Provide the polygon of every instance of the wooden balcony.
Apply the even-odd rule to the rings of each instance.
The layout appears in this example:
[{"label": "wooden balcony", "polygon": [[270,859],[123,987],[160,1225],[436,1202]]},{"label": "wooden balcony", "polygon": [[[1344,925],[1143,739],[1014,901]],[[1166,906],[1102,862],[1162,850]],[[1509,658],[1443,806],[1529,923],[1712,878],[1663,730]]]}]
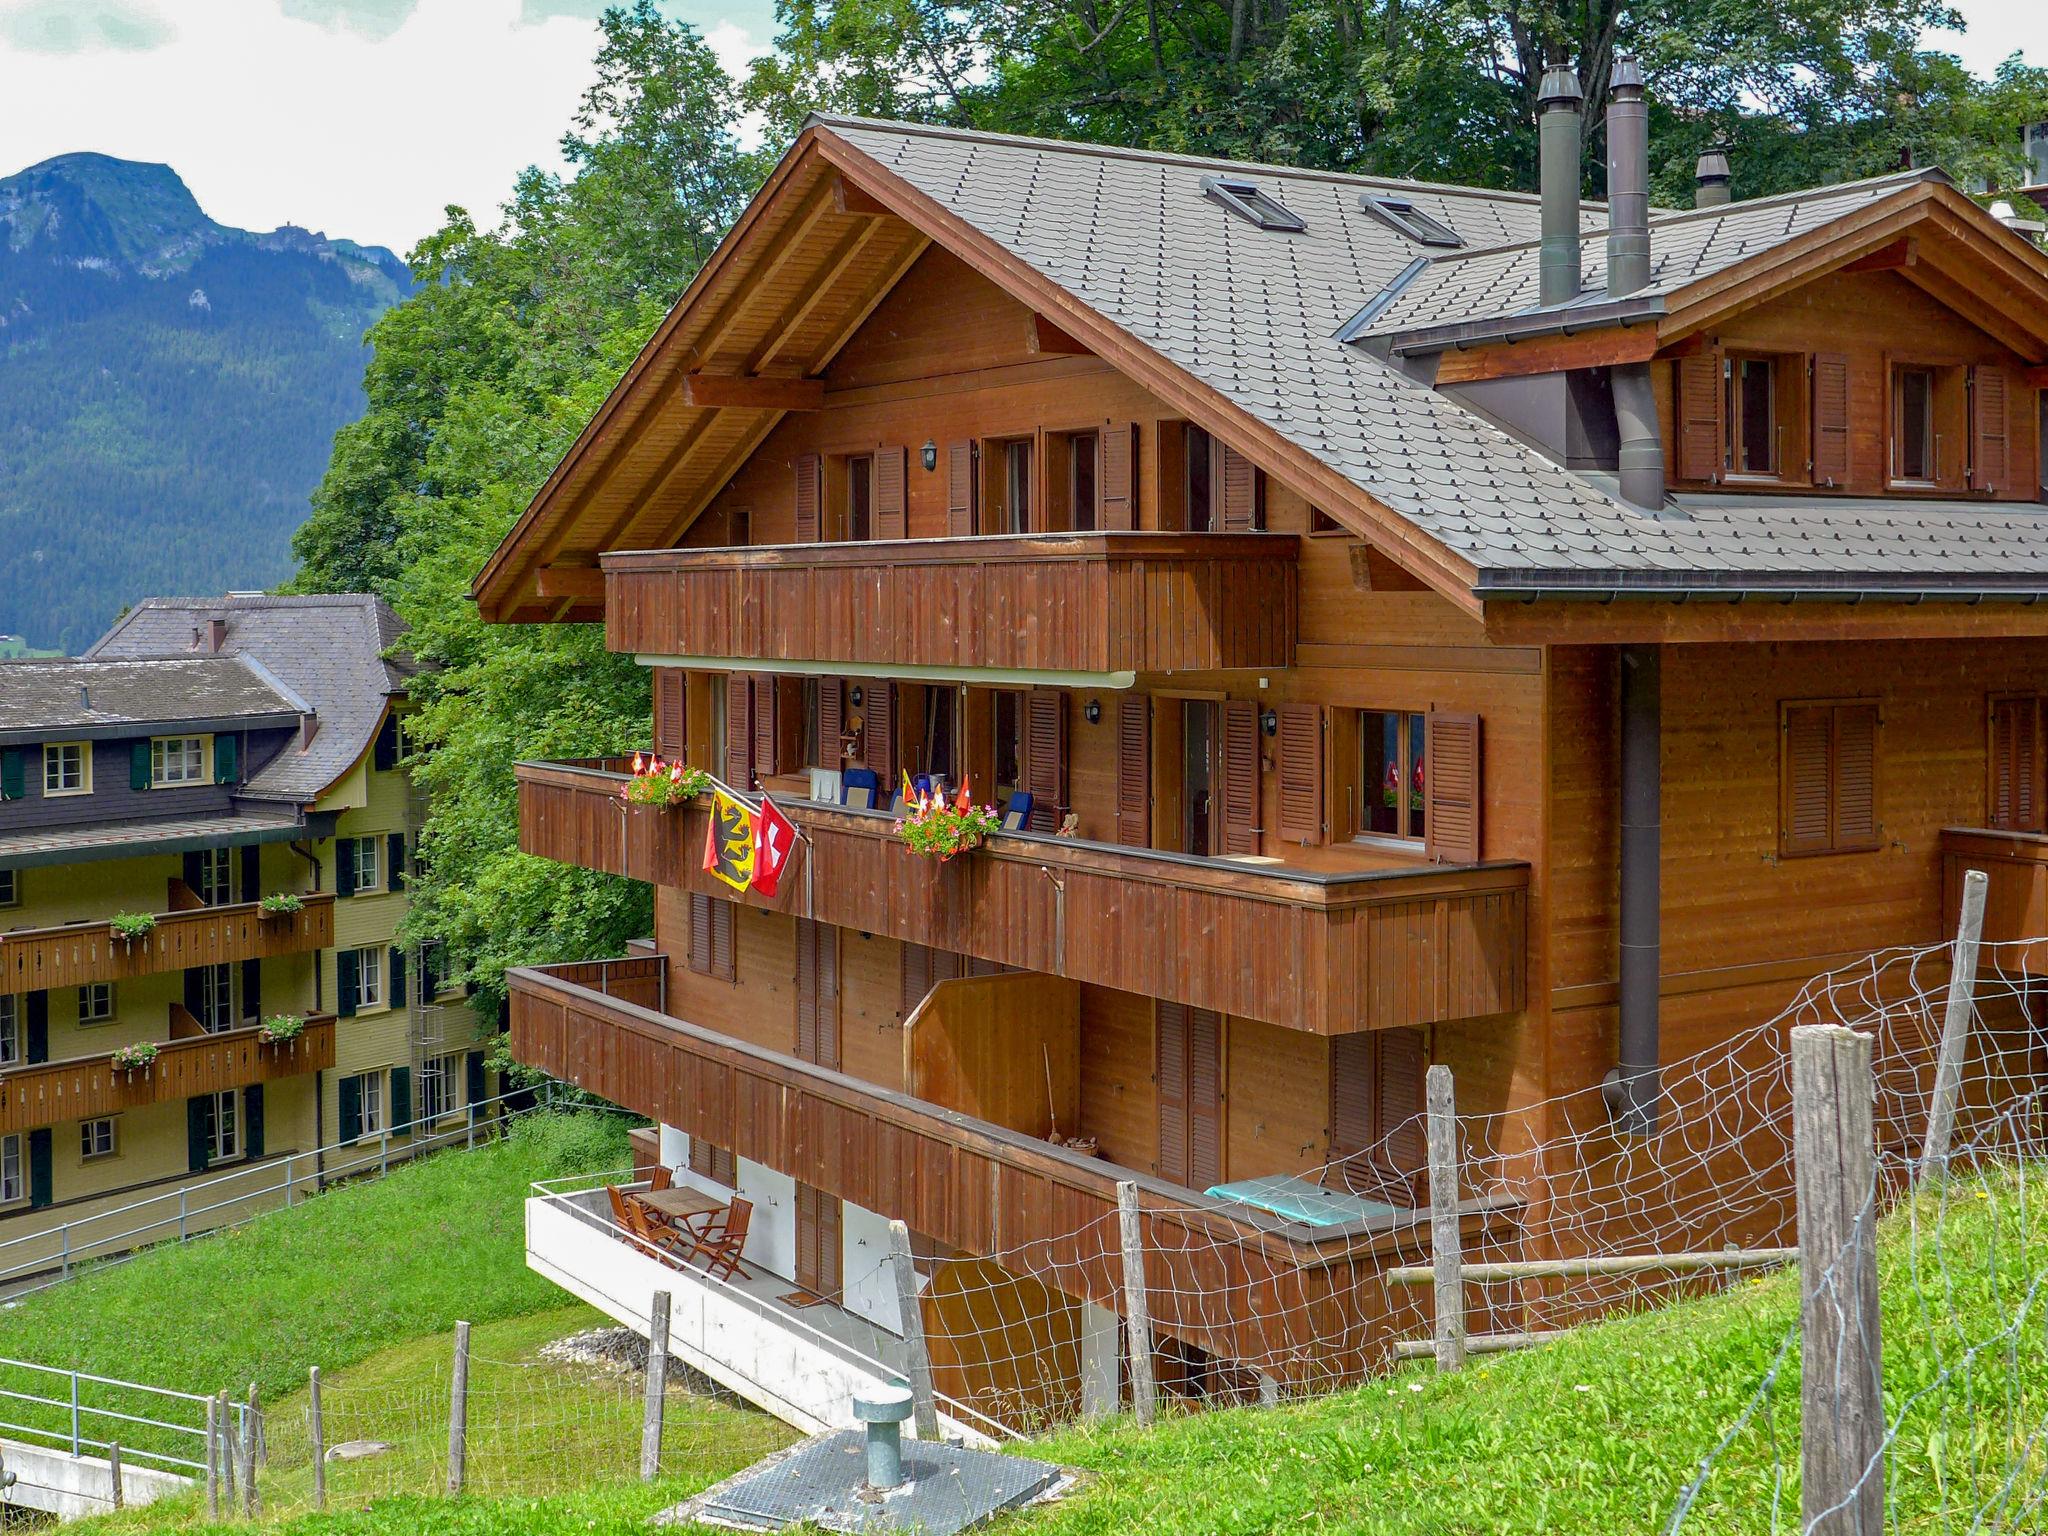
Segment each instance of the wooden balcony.
[{"label": "wooden balcony", "polygon": [[[805,835],[772,903],[748,892],[744,902],[1042,972],[1322,1034],[1477,1018],[1521,1010],[1526,994],[1528,867],[1518,863],[1418,866],[1332,875],[1027,834],[999,834],[978,852],[941,866],[902,847],[888,816],[778,799]],[[605,767],[524,763],[519,766],[521,848],[563,862],[733,900],[737,894],[701,869],[709,811],[694,805],[671,809],[626,806],[618,795],[624,776]]]},{"label": "wooden balcony", "polygon": [[2048,975],[2048,836],[2032,833],[1949,827],[1941,832],[1944,881],[1944,935],[1953,936],[1959,914],[1963,872],[1972,869],[1984,871],[1988,879],[1983,941],[2006,947],[1986,955],[1986,963],[2009,971]]},{"label": "wooden balcony", "polygon": [[293,915],[265,916],[255,902],[155,914],[157,924],[151,933],[132,940],[122,938],[104,921],[0,933],[0,992],[17,993],[123,979],[213,964],[315,951],[333,945],[333,894],[304,895],[302,909]]},{"label": "wooden balcony", "polygon": [[122,1069],[106,1054],[38,1064],[0,1073],[0,1133],[12,1133],[284,1079],[330,1068],[335,1064],[335,1020],[331,1014],[312,1017],[296,1040],[263,1044],[257,1026],[160,1043],[156,1060],[146,1068]]},{"label": "wooden balcony", "polygon": [[[512,1049],[518,1060],[850,1202],[899,1220],[942,1245],[1042,1276],[1081,1299],[1120,1311],[1123,1279],[1117,1246],[1116,1187],[1121,1181],[1137,1185],[1150,1260],[1148,1275],[1154,1326],[1283,1383],[1353,1375],[1382,1354],[1391,1338],[1421,1326],[1412,1298],[1388,1292],[1379,1271],[1427,1248],[1427,1212],[1401,1212],[1339,1227],[1313,1228],[1222,1202],[1048,1142],[677,1020],[598,989],[600,963],[613,993],[654,986],[666,959],[653,957],[510,971]],[[1498,1227],[1513,1202],[1490,1200],[1467,1204],[1475,1243],[1482,1228]]]},{"label": "wooden balcony", "polygon": [[993,671],[1111,678],[1145,672],[1286,667],[1293,662],[1297,623],[1297,539],[1294,535],[1121,532],[621,552],[603,556],[608,646],[615,651],[722,661],[828,666],[840,671],[930,668],[946,673]]}]

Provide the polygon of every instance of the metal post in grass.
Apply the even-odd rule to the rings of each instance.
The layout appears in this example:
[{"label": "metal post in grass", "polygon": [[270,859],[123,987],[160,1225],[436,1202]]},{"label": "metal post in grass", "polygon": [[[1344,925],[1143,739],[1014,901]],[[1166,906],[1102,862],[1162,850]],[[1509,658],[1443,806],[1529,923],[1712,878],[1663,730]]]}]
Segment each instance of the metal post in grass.
[{"label": "metal post in grass", "polygon": [[113,1509],[120,1510],[125,1507],[125,1495],[121,1448],[118,1442],[110,1442],[107,1448],[107,1459],[109,1467],[109,1500]]},{"label": "metal post in grass", "polygon": [[1955,941],[1942,1036],[1923,1149],[1918,1168],[1919,1181],[1945,1169],[1952,1135],[1972,1016],[1988,881],[1984,871],[1966,870],[1963,877],[1958,931]]},{"label": "metal post in grass", "polygon": [[1136,1184],[1126,1181],[1117,1183],[1120,1243],[1122,1254],[1131,1389],[1134,1415],[1139,1426],[1149,1426],[1155,1418],[1156,1388],[1147,1285],[1145,1272],[1141,1217]]},{"label": "metal post in grass", "polygon": [[460,1495],[463,1490],[466,1452],[466,1432],[470,1339],[470,1324],[465,1320],[456,1323],[452,1379],[448,1461],[448,1492],[450,1496]]},{"label": "metal post in grass", "polygon": [[1838,1025],[1813,1025],[1791,1030],[1794,1142],[1800,1265],[1802,1353],[1802,1527],[1808,1536],[1883,1536],[1885,1513],[1883,1465],[1887,1423],[1881,1393],[1881,1349],[1876,1265],[1872,1037]]},{"label": "metal post in grass", "polygon": [[640,1456],[640,1475],[643,1481],[653,1481],[658,1474],[661,1456],[668,1360],[671,1294],[664,1290],[653,1293],[650,1311],[643,1426]]},{"label": "metal post in grass", "polygon": [[897,1304],[901,1334],[904,1340],[906,1372],[912,1395],[914,1429],[918,1438],[935,1443],[940,1438],[930,1355],[917,1288],[915,1267],[907,1224],[897,1219],[889,1223],[891,1276]]},{"label": "metal post in grass", "polygon": [[326,1500],[325,1447],[320,1368],[314,1365],[309,1371],[309,1427],[311,1446],[314,1509],[324,1511]]},{"label": "metal post in grass", "polygon": [[1456,1371],[1465,1363],[1467,1351],[1459,1207],[1459,1162],[1453,1076],[1448,1066],[1439,1065],[1430,1067],[1426,1075],[1426,1118],[1434,1304],[1434,1353],[1438,1372]]},{"label": "metal post in grass", "polygon": [[218,1521],[220,1486],[217,1453],[218,1449],[217,1420],[218,1400],[209,1396],[206,1401],[205,1426],[205,1480],[207,1513],[210,1521]]}]

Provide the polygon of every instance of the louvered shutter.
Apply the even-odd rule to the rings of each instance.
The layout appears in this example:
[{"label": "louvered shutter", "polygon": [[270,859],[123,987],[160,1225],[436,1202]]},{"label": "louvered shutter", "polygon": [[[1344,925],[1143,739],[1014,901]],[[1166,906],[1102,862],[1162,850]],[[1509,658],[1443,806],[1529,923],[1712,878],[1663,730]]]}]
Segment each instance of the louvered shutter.
[{"label": "louvered shutter", "polygon": [[359,1003],[359,953],[353,949],[336,951],[336,1013],[339,1018],[349,1018],[356,1015]]},{"label": "louvered shutter", "polygon": [[1393,1028],[1374,1033],[1378,1057],[1375,1076],[1375,1128],[1385,1162],[1392,1171],[1405,1177],[1420,1171],[1426,1160],[1426,1132],[1423,1118],[1425,1060],[1422,1031],[1412,1028]]},{"label": "louvered shutter", "polygon": [[1066,795],[1066,695],[1055,691],[1037,691],[1026,694],[1026,762],[1023,775],[1034,800],[1027,824],[1030,830],[1045,832],[1057,830],[1063,814]]},{"label": "louvered shutter", "polygon": [[152,746],[148,740],[132,743],[130,755],[130,788],[135,791],[146,791],[151,789],[153,781]]},{"label": "louvered shutter", "polygon": [[722,900],[713,900],[711,904],[710,929],[711,975],[716,979],[732,982],[736,980],[735,911],[733,903]]},{"label": "louvered shutter", "polygon": [[753,751],[752,680],[736,672],[726,677],[726,781],[732,787],[743,791],[751,788],[753,777]]},{"label": "louvered shutter", "polygon": [[840,1035],[839,932],[835,924],[815,924],[817,995],[816,1041],[815,1064],[837,1071],[841,1064]]},{"label": "louvered shutter", "polygon": [[907,1020],[928,994],[933,984],[933,953],[927,946],[906,940],[901,946],[899,1011],[902,1018]]},{"label": "louvered shutter", "polygon": [[1323,842],[1324,782],[1323,710],[1318,706],[1307,704],[1287,704],[1278,707],[1277,766],[1279,781],[1279,836],[1290,844],[1314,845]]},{"label": "louvered shutter", "polygon": [[[259,1083],[250,1085],[243,1090],[244,1151],[251,1160],[260,1160],[265,1154],[265,1105],[264,1086]],[[404,1069],[393,1069],[395,1074]]]},{"label": "louvered shutter", "polygon": [[794,510],[794,538],[797,543],[815,543],[821,540],[822,462],[817,454],[805,454],[798,457],[795,467]]},{"label": "louvered shutter", "polygon": [[876,539],[899,540],[907,537],[907,450],[900,446],[878,448],[874,457],[873,488],[874,531]]},{"label": "louvered shutter", "polygon": [[1256,854],[1259,850],[1259,782],[1258,709],[1252,701],[1230,700],[1222,705],[1222,761],[1223,851],[1227,854]]},{"label": "louvered shutter", "polygon": [[334,842],[334,874],[337,898],[352,897],[357,888],[355,839],[337,838]]},{"label": "louvered shutter", "polygon": [[2011,486],[2010,419],[2011,388],[2006,370],[1995,366],[1977,366],[1971,373],[1971,486],[1980,491],[1997,491]]},{"label": "louvered shutter", "polygon": [[47,1062],[49,1058],[49,999],[47,989],[39,989],[26,994],[24,1004],[24,1064],[32,1065]]},{"label": "louvered shutter", "polygon": [[363,1134],[361,1100],[361,1077],[352,1075],[340,1079],[337,1089],[337,1114],[339,1141],[344,1144],[357,1142]]},{"label": "louvered shutter", "polygon": [[1850,416],[1849,363],[1845,354],[1823,353],[1814,356],[1812,374],[1812,479],[1818,484],[1829,486],[1845,485],[1850,479]]},{"label": "louvered shutter", "polygon": [[19,800],[25,797],[25,754],[20,748],[10,748],[0,752],[0,801]]},{"label": "louvered shutter", "polygon": [[413,1126],[413,1117],[410,1067],[395,1065],[389,1071],[390,1113],[387,1122],[388,1129],[397,1134],[409,1134]]},{"label": "louvered shutter", "polygon": [[777,679],[770,677],[757,677],[751,683],[752,700],[750,708],[753,731],[752,770],[756,780],[781,771],[778,743]]},{"label": "louvered shutter", "polygon": [[260,899],[260,845],[252,843],[242,846],[240,857],[240,899],[245,902],[254,901]]},{"label": "louvered shutter", "polygon": [[262,1016],[261,962],[258,958],[241,961],[242,1015],[245,1020],[259,1020]]},{"label": "louvered shutter", "polygon": [[2040,700],[2030,696],[1993,697],[1990,707],[1990,749],[1989,824],[1996,829],[2014,831],[2040,831],[2043,825],[2040,782]]},{"label": "louvered shutter", "polygon": [[1155,1064],[1158,1134],[1158,1177],[1182,1186],[1188,1185],[1188,1009],[1182,1004],[1161,1000],[1156,1002]]},{"label": "louvered shutter", "polygon": [[400,832],[387,834],[386,843],[387,863],[385,873],[387,892],[401,892],[405,889],[408,861],[405,833]]},{"label": "louvered shutter", "polygon": [[712,898],[705,894],[693,892],[689,896],[688,966],[692,971],[709,976],[712,971]]},{"label": "louvered shutter", "polygon": [[870,679],[863,686],[864,705],[862,735],[863,762],[878,776],[877,806],[887,808],[897,788],[897,720],[895,683]]},{"label": "louvered shutter", "polygon": [[1687,481],[1705,482],[1718,480],[1724,465],[1723,392],[1722,354],[1715,348],[1675,360],[1674,389],[1679,426],[1678,477]]},{"label": "louvered shutter", "polygon": [[948,503],[947,534],[953,537],[969,536],[975,532],[975,450],[971,441],[951,444],[948,449]]},{"label": "louvered shutter", "polygon": [[1098,469],[1100,508],[1097,526],[1106,531],[1128,531],[1137,528],[1136,424],[1127,422],[1110,422],[1102,429]]},{"label": "louvered shutter", "polygon": [[[213,1138],[214,1101],[211,1093],[187,1098],[188,1144],[188,1171],[196,1173],[206,1171],[210,1162]],[[346,1088],[349,1081],[345,1079],[342,1086]]]},{"label": "louvered shutter", "polygon": [[1188,1010],[1188,1186],[1203,1191],[1224,1181],[1222,1083],[1222,1016],[1214,1010],[1193,1007]]},{"label": "louvered shutter", "polygon": [[1119,844],[1137,847],[1150,846],[1150,698],[1142,694],[1126,694],[1118,700],[1116,839]]},{"label": "louvered shutter", "polygon": [[1333,1036],[1330,1045],[1329,1159],[1336,1163],[1365,1151],[1373,1142],[1373,1123],[1376,1098],[1373,1069],[1374,1054],[1373,1036],[1364,1032]]},{"label": "louvered shutter", "polygon": [[796,1042],[795,1053],[799,1060],[816,1064],[819,1060],[820,979],[818,961],[819,924],[799,917],[796,921],[795,970],[796,1017]]},{"label": "louvered shutter", "polygon": [[1474,863],[1480,858],[1482,789],[1480,717],[1475,714],[1430,711],[1425,717],[1425,748],[1422,769],[1425,794],[1425,854],[1443,863]]},{"label": "louvered shutter", "polygon": [[817,680],[818,738],[819,768],[836,771],[841,767],[843,739],[845,732],[845,686],[842,678],[821,678]]},{"label": "louvered shutter", "polygon": [[827,1192],[817,1190],[818,1266],[814,1289],[817,1294],[836,1297],[841,1292],[843,1281],[842,1203],[839,1198]]},{"label": "louvered shutter", "polygon": [[213,743],[214,784],[219,785],[234,785],[240,781],[239,764],[239,740],[235,735],[223,734],[215,737]]},{"label": "louvered shutter", "polygon": [[1783,740],[1781,827],[1781,851],[1787,854],[1825,851],[1830,845],[1832,709],[1824,705],[1797,705],[1784,708],[1781,732]]},{"label": "louvered shutter", "polygon": [[1834,709],[1834,847],[1842,850],[1875,847],[1879,837],[1876,797],[1878,710],[1876,704],[1845,704]]},{"label": "louvered shutter", "polygon": [[53,1181],[53,1130],[46,1126],[30,1130],[27,1137],[27,1184],[28,1204],[31,1209],[45,1208],[54,1204]]},{"label": "louvered shutter", "polygon": [[465,1079],[466,1103],[473,1107],[479,1105],[487,1096],[485,1053],[479,1049],[465,1053]]},{"label": "louvered shutter", "polygon": [[653,743],[656,753],[672,760],[683,758],[687,749],[686,677],[682,668],[657,666],[653,671]]},{"label": "louvered shutter", "polygon": [[1257,472],[1250,461],[1231,447],[1219,444],[1217,481],[1221,490],[1221,527],[1223,532],[1243,532],[1256,530],[1258,521],[1257,494]]}]

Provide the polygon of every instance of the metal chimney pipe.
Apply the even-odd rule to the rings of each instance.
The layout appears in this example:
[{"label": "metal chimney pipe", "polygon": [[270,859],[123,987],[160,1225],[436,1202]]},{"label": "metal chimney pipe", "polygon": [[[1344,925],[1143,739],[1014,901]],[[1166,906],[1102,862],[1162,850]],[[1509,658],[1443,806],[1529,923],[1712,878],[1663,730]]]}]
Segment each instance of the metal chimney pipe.
[{"label": "metal chimney pipe", "polygon": [[1619,298],[1645,288],[1650,280],[1648,117],[1643,75],[1635,57],[1623,55],[1616,58],[1610,83],[1611,99],[1606,119],[1607,137],[1609,226],[1607,239],[1608,297]]},{"label": "metal chimney pipe", "polygon": [[1547,306],[1568,302],[1581,292],[1580,231],[1584,94],[1577,74],[1567,65],[1556,65],[1545,71],[1539,91],[1539,173],[1541,197],[1540,303]]},{"label": "metal chimney pipe", "polygon": [[1722,146],[1710,146],[1697,158],[1695,178],[1695,206],[1699,208],[1724,206],[1732,200],[1731,184],[1732,176],[1727,152]]}]

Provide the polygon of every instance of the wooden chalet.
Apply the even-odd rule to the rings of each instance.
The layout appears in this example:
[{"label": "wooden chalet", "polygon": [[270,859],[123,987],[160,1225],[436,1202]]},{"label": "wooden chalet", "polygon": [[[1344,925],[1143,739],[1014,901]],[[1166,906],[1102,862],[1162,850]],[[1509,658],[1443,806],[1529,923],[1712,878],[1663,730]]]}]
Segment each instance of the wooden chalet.
[{"label": "wooden chalet", "polygon": [[[1641,86],[1617,74],[1610,207],[1579,203],[1580,99],[1567,71],[1546,81],[1544,197],[869,121],[814,118],[476,581],[475,600],[493,622],[594,622],[652,673],[652,746],[777,799],[804,839],[774,901],[738,895],[701,870],[706,811],[624,807],[620,761],[521,766],[522,847],[657,885],[656,933],[637,959],[513,974],[515,1053],[663,1123],[662,1159],[754,1199],[758,1262],[857,1311],[853,1267],[889,1217],[915,1233],[927,1309],[947,1306],[949,1270],[1064,1241],[1111,1213],[1118,1180],[1136,1180],[1159,1238],[1235,1234],[1312,1297],[1347,1298],[1396,1252],[1413,1256],[1423,1069],[1448,1063],[1468,1111],[1533,1106],[1606,1083],[1615,1137],[1658,1115],[1656,1068],[1774,1015],[1803,981],[1855,954],[1945,933],[1945,854],[1997,863],[1992,934],[2037,929],[2048,886],[2041,708],[2048,672],[2048,508],[2043,508],[2048,258],[1931,170],[1745,202],[1711,165],[1696,209],[1649,207]],[[944,866],[905,850],[887,812],[843,803],[864,768],[889,800],[906,771],[1031,803],[1025,825]],[[1258,1316],[1202,1316],[1159,1296],[1167,1375],[1193,1391],[1262,1350]],[[1116,1308],[1116,1272],[1078,1262],[1083,1295],[1017,1282],[1019,1311]],[[1356,1202],[1356,1221],[1320,1226],[1286,1196],[1302,1182]],[[1385,1318],[1357,1318],[1355,1364],[1385,1347]],[[1480,1221],[1514,1222],[1512,1189]]]}]

